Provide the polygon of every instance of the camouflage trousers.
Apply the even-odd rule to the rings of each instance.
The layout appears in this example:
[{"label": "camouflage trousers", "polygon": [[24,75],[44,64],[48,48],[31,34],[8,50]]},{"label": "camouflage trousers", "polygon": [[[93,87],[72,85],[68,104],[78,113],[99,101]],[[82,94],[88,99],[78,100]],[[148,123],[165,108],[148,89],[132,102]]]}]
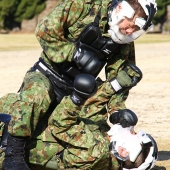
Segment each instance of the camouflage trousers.
[{"label": "camouflage trousers", "polygon": [[[78,109],[73,104],[69,97],[65,97],[61,103],[57,107],[50,118],[50,128],[42,129],[45,131],[41,132],[35,133],[39,124],[42,125],[44,123],[39,121],[46,113],[53,99],[53,89],[49,81],[45,76],[38,72],[28,72],[25,77],[20,93],[10,93],[0,99],[0,113],[7,113],[13,115],[9,125],[9,134],[16,136],[30,136],[32,137],[26,146],[26,158],[32,169],[69,169],[106,170],[118,170],[118,164],[115,158],[111,158],[109,150],[109,142],[99,129],[98,125],[88,124],[83,119],[77,120]],[[0,157],[0,164],[2,163],[4,156],[4,152],[1,152]],[[62,151],[63,153],[63,157],[62,161],[57,155]],[[3,125],[0,125],[0,133],[2,133]]]},{"label": "camouflage trousers", "polygon": [[[55,141],[47,142],[49,141],[43,141],[42,137],[42,138],[38,136],[37,138],[32,139],[27,142],[25,151],[26,155],[26,159],[27,163],[31,169],[32,170],[63,170],[67,169],[72,170],[82,169],[87,170],[118,170],[119,166],[117,161],[114,157],[110,155],[109,148],[109,143],[108,139],[103,136],[100,132],[100,131],[96,129],[92,132],[94,140],[92,145],[88,148],[83,147],[85,146],[80,147],[76,147],[68,144],[64,146],[64,145],[60,146],[60,144]],[[0,152],[0,168],[2,167],[2,163],[4,158],[4,153],[1,149]],[[51,135],[50,130],[46,130],[44,134],[46,135]],[[59,157],[60,153],[62,153],[62,157]],[[3,126],[1,126],[1,131],[3,130]],[[89,142],[87,141],[83,141],[87,143]],[[56,139],[52,137],[52,135],[51,138]]]},{"label": "camouflage trousers", "polygon": [[[69,129],[62,130],[62,127],[68,127],[68,117],[71,110],[78,110],[76,106],[74,107],[69,97],[64,97],[61,103],[57,107],[58,110],[53,111],[53,116],[49,118],[53,120],[56,119],[56,127],[51,127],[54,125],[47,126],[42,133],[42,128],[37,125],[36,129],[30,140],[28,140],[25,148],[26,158],[27,163],[30,165],[31,169],[37,169],[45,170],[60,169],[58,170],[67,169],[72,169],[103,170],[117,170],[119,166],[118,165],[117,161],[114,157],[111,159],[109,148],[109,142],[105,134],[100,131],[99,125],[87,122],[83,119],[76,123],[70,124],[71,125]],[[9,94],[0,100],[3,106],[4,110],[0,110],[3,111],[8,110],[12,101],[16,101],[17,94]],[[4,158],[4,153],[5,152],[1,151],[0,156],[0,167]],[[61,127],[57,130],[62,131],[54,136],[54,132],[58,132],[55,130],[60,123]],[[0,128],[0,134],[2,135],[3,128],[3,124],[1,121]],[[63,151],[62,161],[58,155]],[[72,116],[71,120],[74,121],[73,117],[77,116],[71,114]],[[45,124],[42,121],[40,125]],[[64,104],[67,100],[67,105]],[[58,112],[63,114],[58,115]],[[59,115],[60,119],[56,116]],[[69,109],[66,107],[70,106]],[[61,122],[58,121],[61,119]]]},{"label": "camouflage trousers", "polygon": [[11,135],[18,136],[31,136],[35,129],[39,120],[47,111],[50,105],[54,98],[53,93],[53,87],[52,87],[50,82],[44,75],[39,72],[27,72],[23,81],[23,83],[19,93],[10,93],[0,98],[0,113],[7,113],[12,115],[12,119],[9,125],[9,132]]}]

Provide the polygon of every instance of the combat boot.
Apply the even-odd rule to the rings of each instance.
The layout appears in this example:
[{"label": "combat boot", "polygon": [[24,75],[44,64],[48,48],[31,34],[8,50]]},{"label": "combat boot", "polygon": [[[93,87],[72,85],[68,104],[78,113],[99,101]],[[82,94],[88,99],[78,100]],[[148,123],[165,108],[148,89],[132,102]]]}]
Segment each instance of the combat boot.
[{"label": "combat boot", "polygon": [[2,164],[2,170],[31,170],[26,163],[24,157],[25,157],[25,153],[24,149],[27,139],[28,138],[21,137],[17,137],[9,135],[8,134],[7,146],[5,154],[5,156],[4,160]]}]

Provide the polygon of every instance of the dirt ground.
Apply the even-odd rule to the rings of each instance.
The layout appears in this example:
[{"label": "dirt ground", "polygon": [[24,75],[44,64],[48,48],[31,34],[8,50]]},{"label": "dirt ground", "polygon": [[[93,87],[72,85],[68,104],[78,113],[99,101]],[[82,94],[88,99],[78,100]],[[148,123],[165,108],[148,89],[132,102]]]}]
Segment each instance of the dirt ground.
[{"label": "dirt ground", "polygon": [[[170,126],[170,99],[168,99],[170,96],[170,41],[169,43],[153,44],[137,44],[136,46],[137,66],[142,70],[143,74],[143,78],[139,84],[131,90],[129,97],[126,103],[127,107],[132,110],[138,115],[139,121],[136,127],[136,131],[142,129],[153,136],[156,140],[158,145],[159,151],[159,158],[154,169],[165,170],[165,169],[170,170],[170,134],[169,130]],[[16,92],[19,88],[25,73],[27,69],[33,65],[38,59],[40,55],[41,49],[36,50],[28,51],[20,51],[0,52],[0,97],[10,92]],[[103,73],[101,75],[103,78]]]}]

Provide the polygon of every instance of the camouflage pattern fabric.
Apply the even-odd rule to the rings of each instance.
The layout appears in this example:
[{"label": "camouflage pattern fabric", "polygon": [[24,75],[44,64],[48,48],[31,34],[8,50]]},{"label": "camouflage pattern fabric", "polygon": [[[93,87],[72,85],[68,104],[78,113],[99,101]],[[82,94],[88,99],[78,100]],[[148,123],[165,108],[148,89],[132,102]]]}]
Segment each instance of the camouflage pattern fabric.
[{"label": "camouflage pattern fabric", "polygon": [[[108,27],[107,22],[108,3],[109,5],[110,0],[93,0],[95,1],[87,0],[76,0],[72,1],[66,0],[60,4],[51,11],[51,13],[38,22],[35,32],[35,34],[42,48],[46,55],[42,54],[41,56],[43,59],[45,61],[55,69],[55,64],[58,63],[68,62],[72,61],[72,57],[75,49],[76,48],[74,42],[78,37],[83,30],[89,23],[93,22],[95,17],[101,8],[101,18],[99,24],[100,29],[103,36],[109,37],[107,30]],[[121,45],[117,53],[110,57],[114,60],[109,60],[108,63],[115,73],[110,76],[115,76],[119,67],[128,61],[128,63],[134,63],[135,58],[134,49],[134,43],[132,43]]]},{"label": "camouflage pattern fabric", "polygon": [[[114,103],[112,103],[112,107],[115,109],[117,106],[118,101],[122,100],[122,93],[116,95],[115,93],[110,85],[110,83],[106,81],[99,87],[97,93],[86,101],[86,102],[81,108],[73,104],[69,96],[68,97],[64,97],[60,104],[55,108],[50,117],[48,121],[48,127],[42,132],[42,128],[37,129],[38,125],[34,128],[34,132],[32,138],[28,142],[26,147],[27,155],[29,158],[29,163],[36,165],[40,165],[44,167],[51,167],[52,165],[56,165],[56,167],[60,167],[70,168],[75,167],[79,169],[107,169],[110,165],[110,161],[109,152],[108,148],[109,142],[106,137],[106,133],[109,129],[109,128],[106,122],[107,118],[107,113],[106,106],[109,101],[109,98],[114,98]],[[15,121],[17,127],[19,123],[16,120],[15,116],[15,112],[9,112],[13,109],[15,109],[15,103],[20,100],[19,95],[12,93],[8,94],[0,99],[0,113],[11,113],[12,117],[11,123]],[[29,84],[34,78],[35,73],[30,72],[26,74],[28,74],[30,78],[28,82],[24,84],[22,88],[21,95],[24,90],[24,87],[27,87],[27,83]],[[63,162],[62,163],[56,155],[62,151],[64,152]],[[114,164],[114,169],[118,166],[117,161],[112,159],[112,167]],[[40,74],[38,77],[44,78],[47,80],[40,72],[35,74]],[[40,124],[44,125],[44,122],[40,120]],[[1,129],[3,129],[3,123],[1,123]],[[100,163],[103,163],[104,167],[102,167]],[[48,87],[48,81],[47,81],[46,88]],[[130,72],[132,74],[136,74],[131,71]],[[24,109],[20,110],[24,112]],[[18,108],[16,106],[16,111]],[[51,163],[52,161],[56,163]],[[13,125],[15,127],[14,122]],[[3,159],[3,153],[2,156]]]},{"label": "camouflage pattern fabric", "polygon": [[49,106],[53,99],[53,89],[49,81],[45,76],[38,72],[28,72],[25,77],[24,80],[20,93],[12,94],[8,94],[0,99],[0,112],[8,113],[12,115],[12,119],[9,125],[9,133],[15,136],[31,136],[35,129],[39,119],[46,113],[49,107]]},{"label": "camouflage pattern fabric", "polygon": [[[100,27],[102,31],[102,33],[107,33],[105,32],[105,28],[107,21],[107,6],[109,2],[108,0],[97,0],[93,1],[89,0],[76,0],[72,1],[66,0],[65,1],[57,6],[51,13],[41,20],[40,21],[37,26],[35,32],[37,38],[44,51],[48,57],[48,58],[42,54],[42,58],[47,62],[51,63],[51,61],[55,63],[62,63],[66,61],[71,61],[72,59],[73,53],[75,49],[75,45],[66,39],[66,37],[73,41],[78,37],[84,28],[85,26],[94,21],[94,19],[100,8],[101,8],[101,18]],[[103,6],[102,8],[100,7]]]},{"label": "camouflage pattern fabric", "polygon": [[[106,133],[109,129],[109,128],[106,122],[107,116],[106,106],[109,101],[109,98],[114,98],[114,105],[112,102],[112,108],[117,107],[117,102],[122,99],[120,95],[115,93],[110,85],[110,83],[106,81],[99,88],[96,94],[87,100],[85,104],[81,108],[73,104],[69,96],[68,97],[64,97],[60,104],[55,108],[48,121],[48,127],[42,132],[42,128],[36,128],[31,139],[27,142],[26,148],[27,158],[33,167],[41,166],[44,168],[50,168],[55,169],[54,166],[58,169],[62,167],[69,169],[69,168],[82,169],[107,169],[111,166],[110,163],[109,149],[108,148],[109,142],[106,137]],[[19,122],[16,122],[15,112],[9,112],[16,107],[15,102],[20,99],[18,94],[10,93],[0,99],[0,113],[12,113],[12,118],[11,122],[15,121],[18,126]],[[118,164],[116,160],[112,157],[112,163],[113,169],[118,168]],[[57,157],[58,153],[64,151],[63,162]],[[1,134],[3,129],[3,123],[0,124],[1,130]],[[0,159],[3,160],[4,153],[2,153]],[[31,71],[28,75],[35,75]],[[21,91],[26,87],[27,82],[23,87]],[[43,120],[40,124],[44,124]],[[40,73],[36,73],[41,75],[43,77]],[[15,128],[15,124],[13,123],[13,124]]]},{"label": "camouflage pattern fabric", "polygon": [[[73,104],[69,97],[64,97],[62,101],[56,108],[52,114],[49,120],[49,126],[39,135],[35,135],[39,133],[34,133],[33,137],[29,140],[26,146],[26,150],[27,160],[29,159],[29,163],[31,163],[31,167],[35,168],[39,167],[46,169],[50,168],[55,169],[91,169],[107,169],[111,166],[110,160],[109,147],[109,142],[104,133],[101,133],[99,125],[90,119],[84,118],[79,117],[79,112],[81,112],[81,108]],[[7,110],[11,106],[5,103],[7,98],[7,101],[11,101],[17,96],[14,94],[9,94],[0,100],[2,104],[5,104]],[[61,152],[63,150],[63,163],[56,155]],[[114,169],[118,168],[118,164],[116,160],[112,159]],[[3,161],[4,152],[0,156],[0,160]],[[3,126],[1,126],[1,130],[3,130]],[[63,113],[58,115],[58,112]]]},{"label": "camouflage pattern fabric", "polygon": [[[106,122],[107,117],[106,104],[110,101],[110,97],[115,102],[111,104],[116,111],[118,104],[118,102],[122,100],[122,93],[118,94],[113,94],[115,93],[111,87],[109,82],[105,81],[99,88],[96,94],[86,101],[85,105],[81,108],[74,105],[73,104],[69,97],[65,97],[60,104],[56,107],[51,116],[49,120],[49,126],[43,132],[38,135],[34,132],[32,139],[28,143],[26,148],[28,157],[32,167],[50,168],[54,169],[54,165],[58,169],[62,169],[62,167],[69,169],[73,169],[73,167],[76,169],[107,169],[110,164],[109,160],[110,160],[108,149],[109,142],[106,137],[105,133],[108,129]],[[23,123],[18,121],[22,120],[21,118],[17,119],[15,115],[16,114],[15,110],[20,109],[14,104],[22,99],[19,94],[8,94],[0,99],[0,112],[12,114],[12,125],[15,132],[15,122],[17,127],[21,123],[20,127]],[[43,84],[48,91],[50,91],[50,88],[48,88],[49,82],[41,73],[33,72],[29,72],[26,76],[27,78],[21,90],[21,95],[25,89],[36,82],[40,82],[45,82]],[[64,153],[63,162],[57,157],[57,153],[61,152],[64,148]],[[116,160],[112,158],[112,165],[115,170],[118,168],[118,164]],[[30,96],[29,102],[35,97],[35,95]],[[121,101],[119,106],[123,107],[123,103]],[[1,155],[1,160],[3,160],[3,152]],[[40,78],[45,80],[40,81],[36,81],[40,79]],[[23,107],[19,113],[24,110]],[[22,135],[22,129],[19,129]],[[29,116],[26,120],[30,119]],[[133,74],[132,70],[130,73]],[[37,77],[34,75],[38,75]]]},{"label": "camouflage pattern fabric", "polygon": [[[57,63],[70,62],[72,54],[75,48],[74,43],[72,43],[65,38],[67,32],[69,39],[75,40],[81,32],[86,25],[93,21],[100,8],[101,8],[101,14],[100,27],[103,35],[107,36],[106,26],[107,20],[107,6],[109,2],[108,0],[97,0],[93,1],[89,0],[83,0],[85,1],[77,0],[71,1],[65,0],[62,4],[58,5],[49,15],[42,20],[38,24],[35,32],[38,39],[44,51],[47,55],[42,57],[45,61],[53,66]],[[28,72],[24,79],[20,94],[19,92],[17,96],[12,102],[10,108],[7,113],[12,114],[12,120],[9,126],[9,133],[16,136],[31,136],[34,131],[38,121],[45,114],[53,100],[53,89],[50,82],[45,76],[38,72]],[[128,63],[134,63],[135,56],[133,42],[128,44],[122,45],[121,44],[119,49],[108,61],[106,68],[106,76],[108,80],[116,76],[118,72],[122,67]],[[125,107],[123,102],[121,105],[122,97],[117,96],[115,102],[115,97],[109,98],[112,96],[113,92],[106,93],[103,97],[104,90],[107,83],[106,81],[101,88],[101,96],[99,91],[98,98],[104,98],[104,102],[109,100],[109,105],[114,106],[115,110],[118,108]],[[90,103],[94,104],[93,98],[92,98]],[[119,105],[115,106],[116,102]],[[123,94],[118,96],[125,95]],[[111,108],[110,106],[107,108]]]},{"label": "camouflage pattern fabric", "polygon": [[[49,15],[40,20],[35,30],[35,34],[39,42],[42,47],[44,53],[41,54],[41,56],[46,63],[47,63],[57,72],[56,64],[59,64],[65,62],[71,62],[74,51],[76,47],[75,46],[74,42],[78,37],[82,31],[89,23],[93,22],[95,17],[101,8],[101,19],[99,25],[102,35],[109,37],[107,30],[108,27],[107,22],[107,8],[110,0],[93,0],[95,1],[87,0],[74,0],[72,1],[66,0],[54,8]],[[116,76],[119,70],[123,69],[126,64],[135,64],[135,57],[134,42],[126,44],[120,45],[119,49],[108,59],[107,65],[105,69],[106,73],[106,76],[108,80]],[[122,94],[119,102],[119,97],[116,99],[118,104],[116,110],[126,106],[123,104],[121,104],[124,93]],[[115,111],[110,105],[115,105],[115,98],[111,99],[108,109],[111,108],[110,112]],[[106,98],[110,98],[110,94],[109,96]]]},{"label": "camouflage pattern fabric", "polygon": [[[72,104],[69,97],[64,97],[62,101],[53,112],[49,120],[49,126],[41,133],[35,133],[38,122],[45,114],[54,98],[53,89],[50,82],[45,76],[38,72],[28,72],[25,77],[23,83],[20,93],[12,94],[8,94],[0,99],[0,112],[12,114],[12,119],[9,125],[9,133],[16,136],[28,136],[32,137],[27,145],[27,153],[29,156],[29,161],[31,164],[40,165],[41,167],[52,166],[50,162],[54,162],[55,167],[61,167],[80,169],[108,169],[110,157],[108,151],[108,141],[105,133],[108,129],[106,122],[107,116],[107,112],[111,112],[115,110],[125,108],[124,102],[126,99],[126,93],[122,92],[115,94],[108,81],[117,75],[119,70],[123,69],[124,66],[129,63],[135,63],[135,58],[134,43],[132,43],[121,45],[114,55],[109,58],[105,71],[107,80],[99,88],[95,96],[86,101],[85,105],[81,109]],[[41,56],[55,71],[58,71],[54,65],[71,61],[73,53],[75,49],[75,45],[66,39],[67,38],[74,41],[78,36],[86,25],[93,21],[100,8],[101,8],[101,13],[100,28],[103,35],[108,36],[106,26],[107,28],[107,6],[110,1],[106,0],[72,0],[74,1],[65,0],[62,4],[58,5],[51,13],[39,22],[36,28],[35,34],[46,55],[43,52]],[[62,151],[64,149],[63,163],[59,160],[56,154]],[[116,170],[119,167],[117,161],[112,158],[112,169]],[[131,69],[128,74],[135,74]],[[0,132],[3,128],[2,122],[0,125],[1,129]],[[106,103],[108,106],[108,110],[106,110]]]},{"label": "camouflage pattern fabric", "polygon": [[[65,97],[60,104],[56,108],[52,114],[49,120],[49,127],[53,135],[58,139],[64,143],[66,143],[66,148],[64,151],[63,159],[66,170],[68,168],[74,167],[78,169],[109,169],[110,165],[110,160],[109,162],[110,157],[109,150],[109,142],[106,137],[105,133],[101,133],[100,127],[98,123],[85,116],[80,115],[82,110],[74,105],[73,104],[69,97]],[[58,112],[63,112],[60,116]],[[96,113],[96,117],[100,114]],[[67,106],[69,106],[69,110],[68,111]],[[113,163],[115,165],[117,161]],[[118,163],[117,166],[118,168]]]}]

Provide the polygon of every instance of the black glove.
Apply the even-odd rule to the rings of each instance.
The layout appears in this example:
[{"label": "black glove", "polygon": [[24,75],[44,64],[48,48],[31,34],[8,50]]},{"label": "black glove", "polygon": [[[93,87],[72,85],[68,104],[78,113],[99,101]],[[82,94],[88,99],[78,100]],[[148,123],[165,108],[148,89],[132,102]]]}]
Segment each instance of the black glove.
[{"label": "black glove", "polygon": [[132,111],[128,109],[123,109],[125,110],[121,110],[117,112],[112,113],[109,118],[109,119],[112,124],[115,124],[120,123],[120,124],[123,128],[131,126],[135,126],[138,121],[137,115]]},{"label": "black glove", "polygon": [[87,74],[80,74],[76,76],[74,82],[74,88],[73,92],[70,97],[74,104],[79,105],[85,104],[84,103],[85,101],[93,95],[94,95],[97,90],[97,86],[96,81],[94,76]]},{"label": "black glove", "polygon": [[91,52],[80,48],[77,48],[74,53],[72,60],[77,66],[77,67],[85,73],[90,73],[88,74],[94,75],[98,72],[101,66],[101,63],[97,57],[96,55]]},{"label": "black glove", "polygon": [[124,69],[129,75],[132,79],[131,87],[136,86],[138,82],[142,79],[143,75],[142,72],[136,65],[132,64],[128,64]]},{"label": "black glove", "polygon": [[136,66],[132,64],[128,64],[124,69],[119,71],[116,77],[110,80],[110,83],[112,87],[116,92],[122,89],[123,88],[129,88],[129,89],[137,85],[137,84],[142,78],[142,73],[140,69]]}]

